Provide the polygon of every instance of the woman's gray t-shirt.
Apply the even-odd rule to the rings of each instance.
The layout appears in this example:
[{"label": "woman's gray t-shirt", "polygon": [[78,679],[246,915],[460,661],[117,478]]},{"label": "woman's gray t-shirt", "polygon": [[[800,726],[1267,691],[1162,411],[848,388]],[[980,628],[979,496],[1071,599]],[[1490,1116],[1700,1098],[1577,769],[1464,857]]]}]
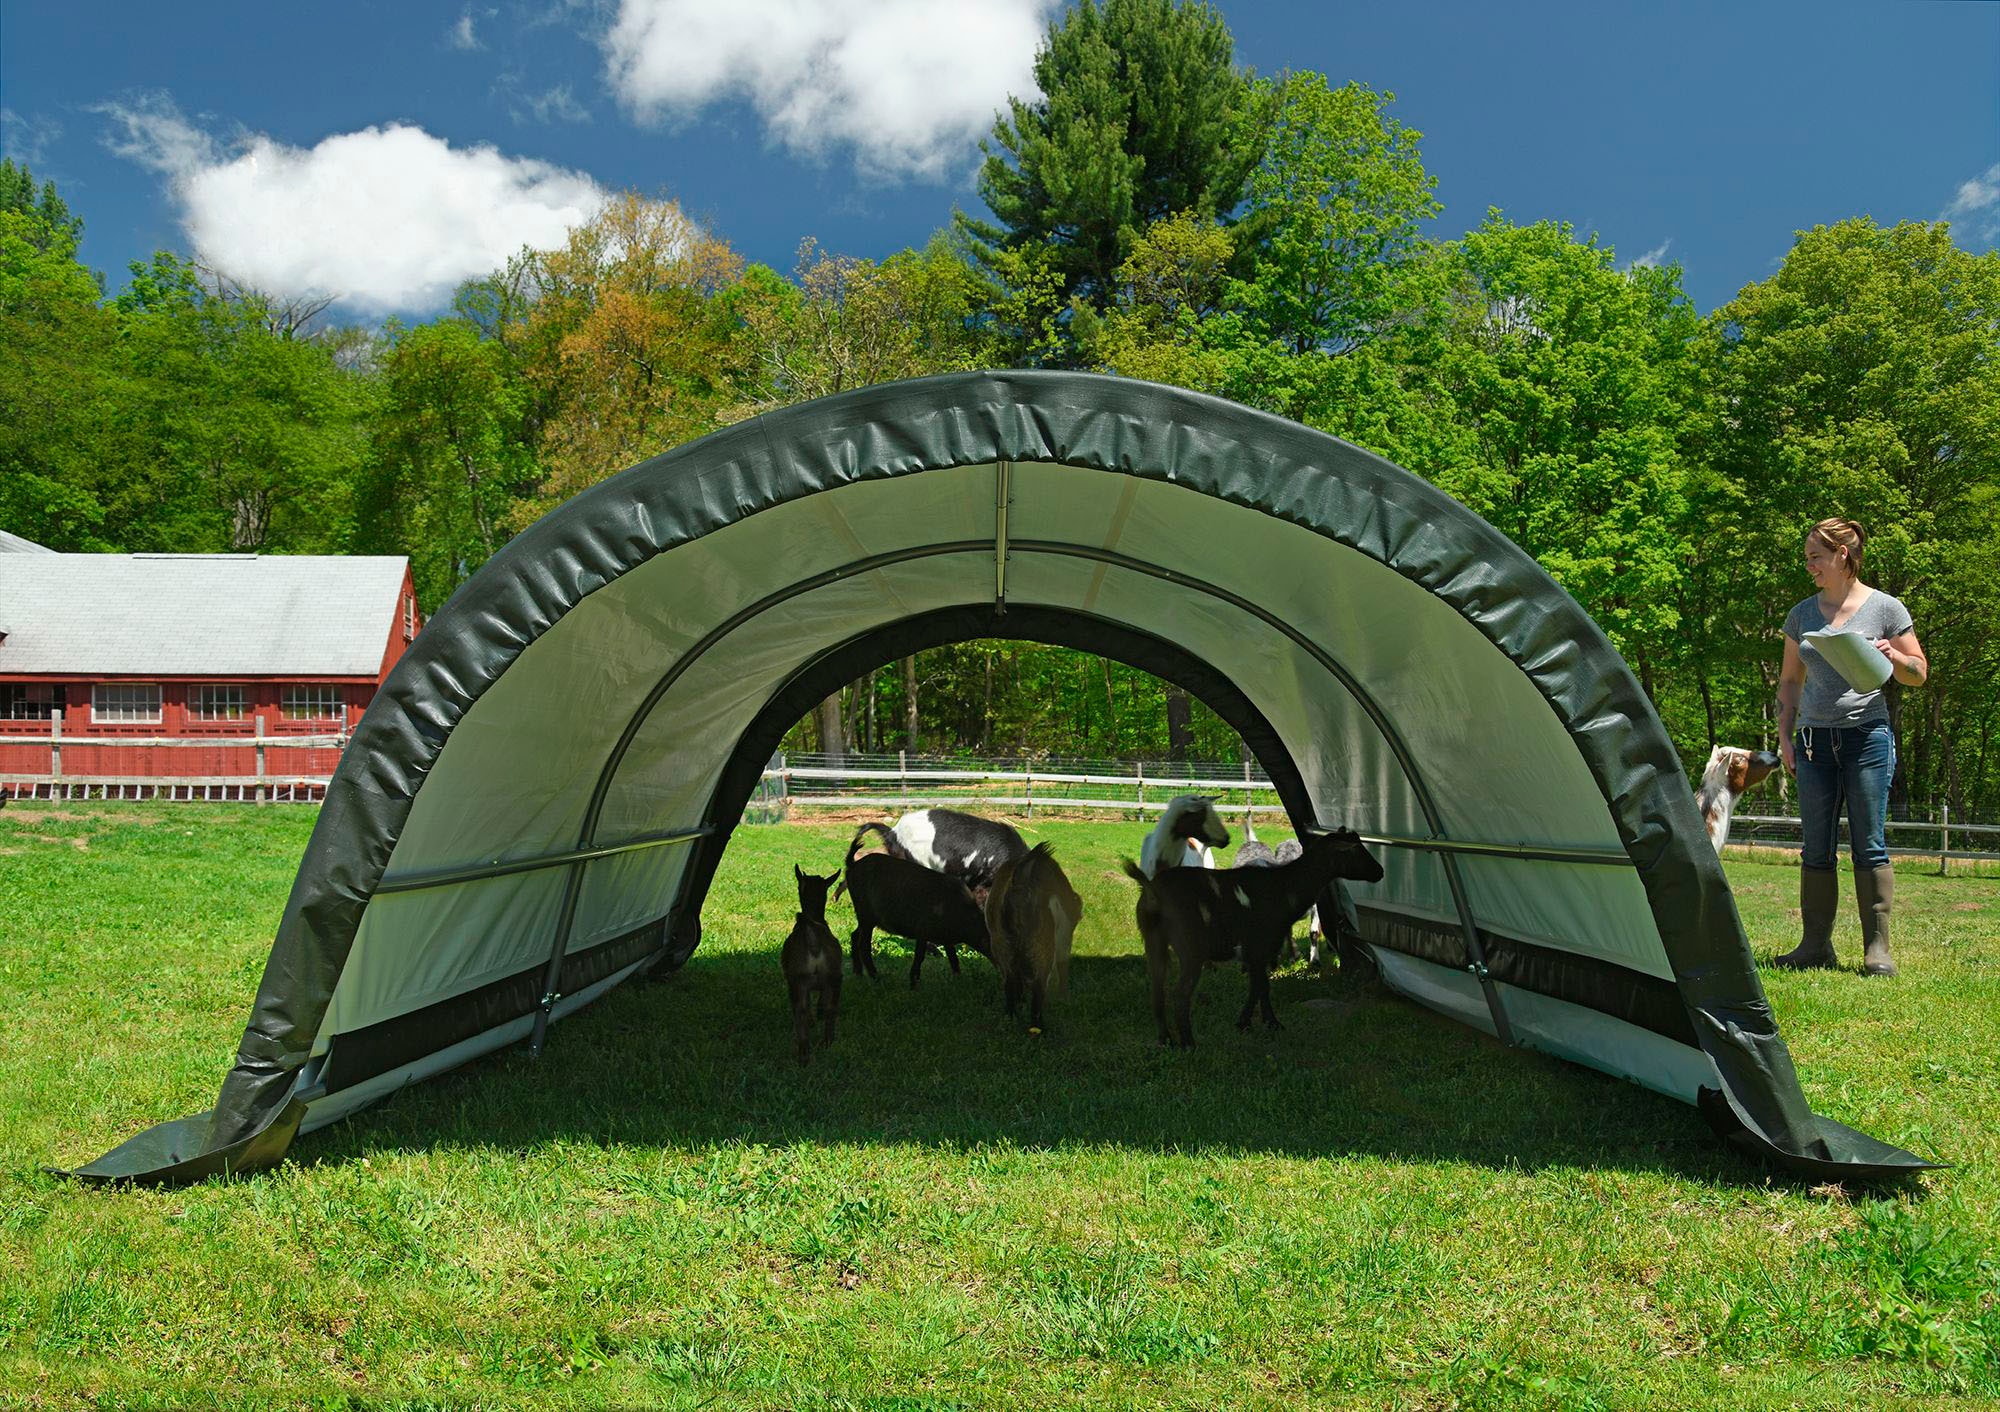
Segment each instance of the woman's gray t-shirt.
[{"label": "woman's gray t-shirt", "polygon": [[[1849,727],[1889,718],[1881,690],[1857,692],[1821,654],[1802,641],[1803,635],[1830,627],[1816,594],[1796,605],[1787,616],[1783,633],[1795,643],[1801,643],[1799,655],[1807,670],[1796,725],[1812,727]],[[1913,624],[1909,612],[1897,598],[1874,589],[1842,626],[1870,641],[1893,638],[1911,630]]]}]

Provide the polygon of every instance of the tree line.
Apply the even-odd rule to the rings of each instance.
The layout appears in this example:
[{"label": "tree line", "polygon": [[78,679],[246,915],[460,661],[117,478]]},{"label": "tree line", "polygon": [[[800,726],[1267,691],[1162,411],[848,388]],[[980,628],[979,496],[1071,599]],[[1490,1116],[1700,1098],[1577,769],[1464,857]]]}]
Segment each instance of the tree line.
[{"label": "tree line", "polygon": [[[1771,744],[1779,623],[1811,587],[1800,566],[1804,527],[1834,513],[1868,526],[1868,578],[1908,603],[1933,663],[1929,688],[1889,688],[1899,751],[1896,810],[2000,817],[2000,637],[2000,253],[1968,253],[1942,222],[1881,226],[1864,216],[1798,233],[1778,270],[1705,317],[1685,295],[1678,266],[1621,266],[1611,247],[1563,222],[1514,223],[1498,210],[1457,241],[1423,234],[1441,203],[1393,95],[1307,71],[1261,77],[1238,63],[1220,13],[1182,0],[1084,0],[1051,24],[1035,62],[1040,95],[1010,100],[983,149],[980,217],[957,211],[925,245],[872,261],[804,245],[789,273],[749,262],[669,199],[623,193],[551,250],[527,250],[459,290],[450,310],[426,323],[331,324],[326,301],[274,299],[174,251],[137,265],[116,298],[76,259],[82,219],[21,165],[0,164],[0,525],[62,551],[407,553],[425,606],[435,608],[510,537],[550,508],[620,468],[767,409],[888,379],[990,366],[1080,367],[1185,386],[1279,413],[1378,452],[1463,500],[1529,552],[1591,613],[1633,667],[1686,760],[1697,769],[1712,743]],[[1197,701],[1132,668],[1036,643],[971,642],[924,653],[848,687],[793,733],[798,746],[1098,756],[1233,757],[1235,737]]]}]

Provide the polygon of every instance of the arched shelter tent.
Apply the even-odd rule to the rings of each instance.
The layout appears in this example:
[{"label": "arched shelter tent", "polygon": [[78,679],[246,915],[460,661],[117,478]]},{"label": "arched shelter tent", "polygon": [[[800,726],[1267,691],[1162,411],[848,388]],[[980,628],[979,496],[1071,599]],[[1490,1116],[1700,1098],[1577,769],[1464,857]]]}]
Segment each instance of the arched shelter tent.
[{"label": "arched shelter tent", "polygon": [[636,466],[578,496],[510,543],[439,611],[375,697],[337,771],[290,897],[236,1062],[211,1112],[153,1127],[77,1173],[96,1180],[180,1180],[276,1162],[294,1138],[417,1079],[526,1038],[645,967],[681,964],[698,943],[700,906],[730,830],[782,731],[832,688],[917,648],[985,635],[1085,646],[1190,686],[1236,726],[1269,769],[1297,829],[1352,826],[1378,842],[1386,878],[1354,890],[1365,941],[1393,988],[1478,1028],[1697,1104],[1726,1137],[1795,1169],[1837,1178],[1890,1176],[1928,1164],[1810,1111],[1760,986],[1733,903],[1669,740],[1624,663],[1589,617],[1521,550],[1443,492],[1375,456],[1294,423],[1184,391],[1079,373],[963,374],[876,387],[768,414]]}]

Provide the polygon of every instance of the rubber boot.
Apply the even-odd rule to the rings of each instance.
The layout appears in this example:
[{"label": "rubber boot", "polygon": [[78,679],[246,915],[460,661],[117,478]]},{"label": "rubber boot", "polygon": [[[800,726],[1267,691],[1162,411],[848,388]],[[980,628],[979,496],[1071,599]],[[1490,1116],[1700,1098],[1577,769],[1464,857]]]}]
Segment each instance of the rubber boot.
[{"label": "rubber boot", "polygon": [[1871,868],[1855,868],[1854,875],[1856,896],[1865,947],[1862,974],[1872,976],[1895,976],[1898,969],[1889,952],[1890,916],[1894,890],[1892,866],[1885,865]]},{"label": "rubber boot", "polygon": [[1834,870],[1800,869],[1800,903],[1802,918],[1802,942],[1793,951],[1774,958],[1772,964],[1779,968],[1799,970],[1835,967],[1836,961],[1831,936],[1837,910],[1837,874]]}]

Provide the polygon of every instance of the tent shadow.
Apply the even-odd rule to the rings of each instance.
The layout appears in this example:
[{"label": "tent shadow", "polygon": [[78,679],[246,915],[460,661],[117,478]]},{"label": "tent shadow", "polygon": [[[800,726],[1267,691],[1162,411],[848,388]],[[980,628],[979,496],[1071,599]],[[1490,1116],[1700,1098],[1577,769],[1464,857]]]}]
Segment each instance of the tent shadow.
[{"label": "tent shadow", "polygon": [[341,1163],[383,1151],[526,1149],[568,1141],[690,1149],[728,1143],[910,1145],[957,1150],[998,1142],[1026,1148],[1109,1146],[1165,1153],[1262,1154],[1463,1163],[1498,1169],[1643,1171],[1726,1186],[1790,1181],[1730,1153],[1690,1107],[1584,1068],[1499,1044],[1364,981],[1295,970],[1273,978],[1283,1031],[1239,1033],[1233,1023],[1245,986],[1235,968],[1211,967],[1196,996],[1194,1051],[1158,1045],[1140,957],[1075,957],[1070,996],[1051,1002],[1045,1035],[1003,1015],[997,972],[974,954],[956,977],[935,957],[913,992],[899,942],[877,938],[880,980],[846,978],[836,1042],[802,1068],[792,1059],[789,1009],[775,953],[703,952],[655,983],[624,987],[555,1027],[540,1061],[515,1047],[418,1086],[299,1141],[290,1155],[302,1164]]}]

